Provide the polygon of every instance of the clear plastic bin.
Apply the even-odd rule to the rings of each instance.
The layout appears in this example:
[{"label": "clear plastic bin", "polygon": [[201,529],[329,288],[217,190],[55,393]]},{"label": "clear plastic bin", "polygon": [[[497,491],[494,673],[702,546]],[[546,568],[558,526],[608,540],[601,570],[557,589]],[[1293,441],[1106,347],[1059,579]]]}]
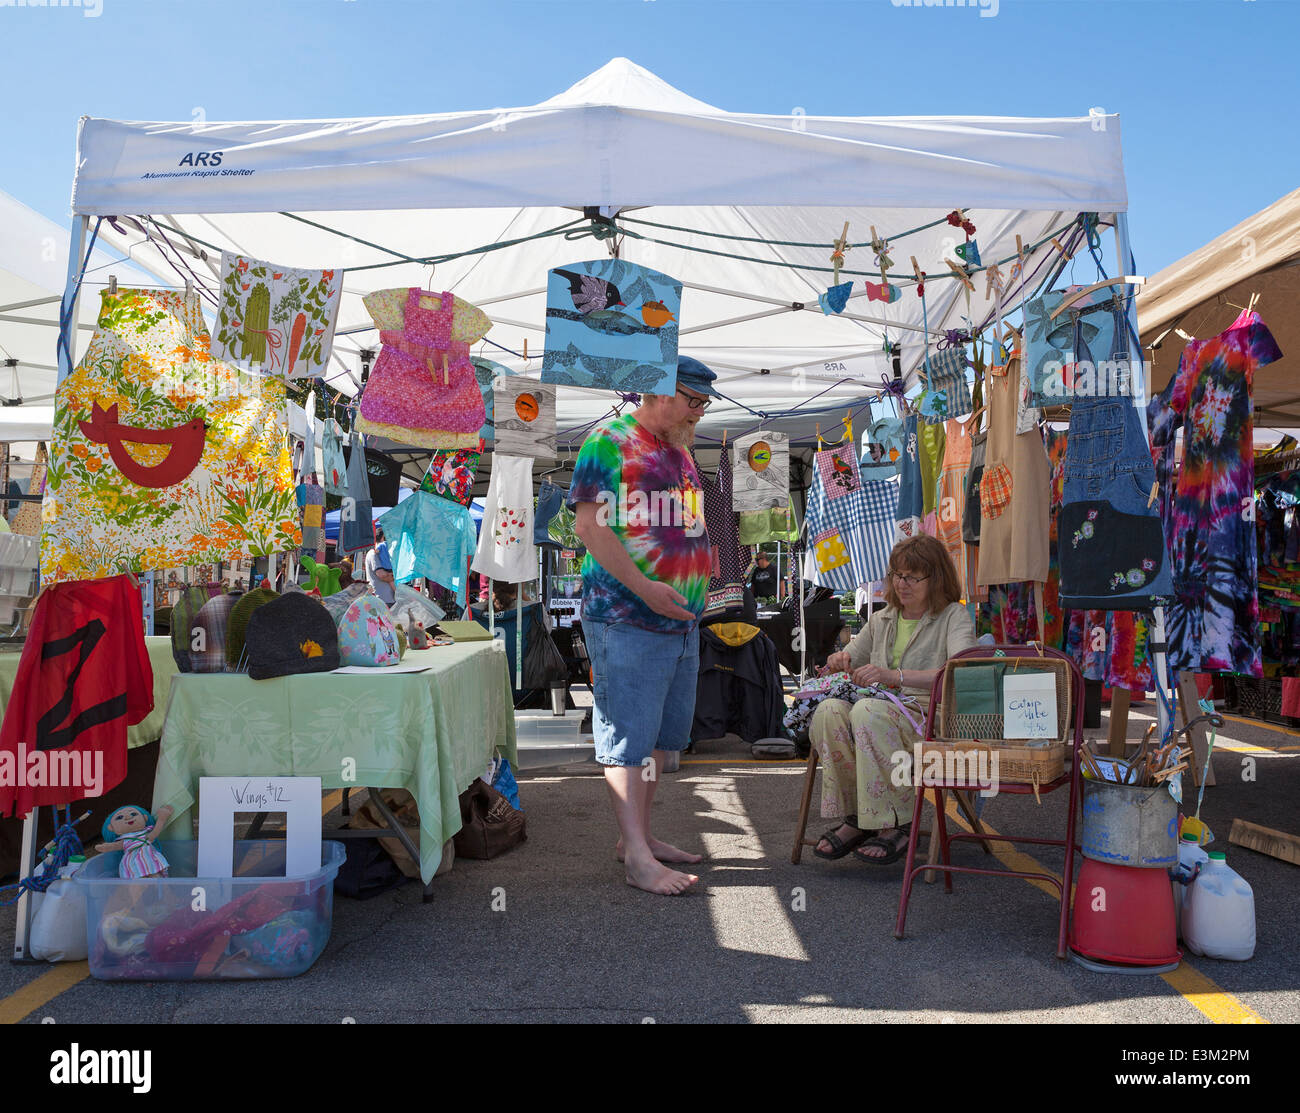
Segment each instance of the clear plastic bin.
[{"label": "clear plastic bin", "polygon": [[306,971],[322,952],[331,932],[333,881],[346,856],[341,842],[323,841],[321,868],[306,877],[285,879],[285,843],[281,840],[236,841],[234,879],[196,878],[197,842],[157,840],[156,846],[169,863],[169,877],[129,881],[118,876],[121,852],[104,853],[90,860],[73,881],[85,889],[90,973],[105,980],[185,980],[293,977]]}]

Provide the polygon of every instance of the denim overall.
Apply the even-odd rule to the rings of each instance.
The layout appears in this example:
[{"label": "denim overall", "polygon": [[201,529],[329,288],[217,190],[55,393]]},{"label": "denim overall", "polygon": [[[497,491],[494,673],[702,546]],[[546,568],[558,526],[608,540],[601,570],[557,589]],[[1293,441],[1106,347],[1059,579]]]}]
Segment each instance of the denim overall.
[{"label": "denim overall", "polygon": [[[1103,394],[1102,389],[1111,389],[1110,376],[1098,374],[1092,395],[1073,398],[1064,469],[1063,505],[1058,524],[1060,564],[1060,607],[1070,609],[1149,610],[1172,596],[1171,566],[1157,504],[1147,506],[1155,479],[1151,452],[1131,394],[1127,375],[1122,376],[1124,394]],[[1088,313],[1089,329],[1075,328],[1074,348],[1079,363],[1115,360],[1122,344],[1126,367],[1129,326],[1121,302],[1116,298],[1105,312]]]}]

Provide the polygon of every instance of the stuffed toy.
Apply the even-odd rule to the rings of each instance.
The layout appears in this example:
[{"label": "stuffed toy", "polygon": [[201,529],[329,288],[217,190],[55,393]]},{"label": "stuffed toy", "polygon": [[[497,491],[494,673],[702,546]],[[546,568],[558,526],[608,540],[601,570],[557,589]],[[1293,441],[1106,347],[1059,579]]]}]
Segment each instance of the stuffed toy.
[{"label": "stuffed toy", "polygon": [[128,805],[117,809],[103,822],[102,833],[105,841],[94,848],[99,852],[106,853],[118,850],[123,851],[118,875],[126,880],[169,876],[168,860],[153,845],[162,827],[166,825],[174,810],[168,805],[160,809],[157,818],[143,807]]},{"label": "stuffed toy", "polygon": [[341,569],[333,568],[319,564],[310,557],[303,557],[300,562],[311,578],[309,592],[314,591],[318,592],[321,597],[332,595],[341,590]]}]

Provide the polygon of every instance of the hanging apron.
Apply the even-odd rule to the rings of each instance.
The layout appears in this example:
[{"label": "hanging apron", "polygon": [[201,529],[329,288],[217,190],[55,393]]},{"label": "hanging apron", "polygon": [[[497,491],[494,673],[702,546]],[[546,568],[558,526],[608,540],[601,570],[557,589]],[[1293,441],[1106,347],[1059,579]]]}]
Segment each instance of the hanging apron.
[{"label": "hanging apron", "polygon": [[493,579],[511,583],[529,582],[537,578],[537,553],[533,535],[532,458],[494,455],[492,471],[483,521],[472,569]]},{"label": "hanging apron", "polygon": [[371,502],[364,450],[364,437],[358,434],[353,439],[347,474],[348,501],[344,502],[340,516],[340,552],[350,553],[370,548],[374,543]]}]

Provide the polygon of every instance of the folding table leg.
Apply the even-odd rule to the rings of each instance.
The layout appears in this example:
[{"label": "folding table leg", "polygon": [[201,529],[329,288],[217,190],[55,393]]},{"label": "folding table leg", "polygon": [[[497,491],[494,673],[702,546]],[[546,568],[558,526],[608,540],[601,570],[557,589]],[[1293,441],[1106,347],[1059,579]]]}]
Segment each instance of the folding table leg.
[{"label": "folding table leg", "polygon": [[[422,862],[419,849],[382,799],[382,790],[368,787],[368,795],[390,830],[403,846],[417,864]],[[423,900],[426,904],[432,900],[433,892],[432,884],[423,886]]]}]

